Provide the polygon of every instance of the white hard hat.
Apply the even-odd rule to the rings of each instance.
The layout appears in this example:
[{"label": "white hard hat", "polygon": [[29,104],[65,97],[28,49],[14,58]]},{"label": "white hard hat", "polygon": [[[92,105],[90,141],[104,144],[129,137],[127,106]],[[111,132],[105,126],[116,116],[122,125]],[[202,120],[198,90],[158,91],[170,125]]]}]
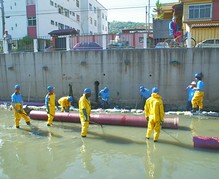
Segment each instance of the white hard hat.
[{"label": "white hard hat", "polygon": [[192,81],[191,85],[196,85],[196,82],[194,81]]}]

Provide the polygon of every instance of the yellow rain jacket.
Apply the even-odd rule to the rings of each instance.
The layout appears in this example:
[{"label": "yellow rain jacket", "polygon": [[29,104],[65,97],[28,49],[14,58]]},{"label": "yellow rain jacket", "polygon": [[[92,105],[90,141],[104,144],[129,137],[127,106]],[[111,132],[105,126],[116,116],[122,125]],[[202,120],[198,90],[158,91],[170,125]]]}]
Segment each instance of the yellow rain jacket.
[{"label": "yellow rain jacket", "polygon": [[144,109],[145,107],[145,116],[148,120],[149,118],[148,124],[148,128],[146,136],[149,139],[153,129],[154,129],[154,141],[157,141],[160,133],[160,123],[164,121],[164,108],[162,98],[159,94],[155,93],[152,93],[151,97],[147,100]]},{"label": "yellow rain jacket", "polygon": [[71,106],[71,102],[69,102],[68,98],[70,97],[68,96],[64,97],[63,97],[58,100],[58,102],[62,108],[61,110],[62,112],[67,111],[68,111],[70,106]]},{"label": "yellow rain jacket", "polygon": [[55,97],[57,96],[53,93],[54,94],[49,95],[51,94],[47,94],[45,100],[45,104],[47,108],[48,116],[48,122],[46,123],[51,124],[52,124],[53,120],[55,116]]},{"label": "yellow rain jacket", "polygon": [[[80,98],[79,103],[79,111],[80,119],[82,127],[81,132],[81,136],[85,137],[87,135],[87,131],[89,126],[90,115],[91,111],[91,104],[90,102],[86,97],[84,93],[83,96]],[[86,117],[83,111],[84,108],[86,112]]]}]

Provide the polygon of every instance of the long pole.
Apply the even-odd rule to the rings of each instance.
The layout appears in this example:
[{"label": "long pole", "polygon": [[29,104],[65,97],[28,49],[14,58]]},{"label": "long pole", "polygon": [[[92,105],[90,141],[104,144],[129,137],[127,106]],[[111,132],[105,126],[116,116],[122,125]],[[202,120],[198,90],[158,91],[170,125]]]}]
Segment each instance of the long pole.
[{"label": "long pole", "polygon": [[148,0],[148,24],[150,24],[150,0]]},{"label": "long pole", "polygon": [[146,27],[146,31],[147,30],[148,22],[148,18],[147,5],[145,10],[146,10],[145,14],[146,12],[145,16],[146,15],[145,17],[145,21],[146,25],[145,23]]},{"label": "long pole", "polygon": [[1,6],[2,20],[2,33],[4,37],[5,27],[5,19],[4,6],[4,2],[5,1],[1,0]]}]

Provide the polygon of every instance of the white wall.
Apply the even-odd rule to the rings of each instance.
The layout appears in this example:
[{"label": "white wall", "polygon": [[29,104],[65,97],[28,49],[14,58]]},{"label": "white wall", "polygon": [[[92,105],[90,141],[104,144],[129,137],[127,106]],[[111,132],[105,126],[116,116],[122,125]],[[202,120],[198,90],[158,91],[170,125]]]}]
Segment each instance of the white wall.
[{"label": "white wall", "polygon": [[[57,25],[59,23],[61,23],[70,27],[81,30],[80,29],[80,26],[78,21],[76,19],[76,14],[79,14],[80,16],[80,12],[79,8],[76,7],[76,0],[68,0],[70,1],[64,0],[53,0],[54,4],[53,6],[50,5],[50,1],[40,0],[38,0],[36,3],[37,15],[37,33],[38,37],[44,36],[48,36],[48,33],[52,31],[53,30],[58,30],[58,26],[55,25],[57,21]],[[56,9],[55,4],[56,3],[64,8],[65,8],[72,11],[76,11],[75,14],[75,16],[69,15],[69,17],[67,17],[64,15],[58,13],[58,6]],[[51,24],[51,20],[53,20],[55,24],[53,25]]]},{"label": "white wall", "polygon": [[[27,27],[26,8],[26,0],[18,0],[20,1],[15,0],[12,0],[8,1],[4,1],[5,15],[5,17],[10,16],[9,18],[5,18],[5,23],[6,21],[5,27],[8,31],[11,36],[12,34],[12,38],[21,38],[27,35]],[[2,22],[0,18],[0,26],[1,24],[0,30],[0,34],[2,34]]]},{"label": "white wall", "polygon": [[[82,29],[82,33],[80,34],[91,34],[92,31],[92,34],[107,34],[108,32],[108,22],[105,18],[106,17],[108,18],[107,10],[102,10],[105,9],[98,1],[94,0],[83,0],[81,3],[81,8],[82,14],[81,12],[82,20],[82,25],[81,23]],[[90,8],[89,4],[93,5],[92,6],[92,10],[90,10]],[[98,21],[97,22],[95,27],[94,20]],[[90,18],[92,18],[92,25],[90,22]],[[96,9],[96,14],[94,11],[94,6]],[[102,17],[102,13],[104,14],[104,18],[103,19]],[[102,28],[104,25],[104,29]]]}]

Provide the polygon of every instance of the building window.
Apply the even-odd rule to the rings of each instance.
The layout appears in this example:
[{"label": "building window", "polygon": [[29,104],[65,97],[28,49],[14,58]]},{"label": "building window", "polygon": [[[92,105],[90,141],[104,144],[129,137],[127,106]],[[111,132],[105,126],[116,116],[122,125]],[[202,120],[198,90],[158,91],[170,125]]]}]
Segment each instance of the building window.
[{"label": "building window", "polygon": [[94,26],[97,26],[97,22],[98,21],[94,20]]},{"label": "building window", "polygon": [[90,35],[93,35],[93,33],[94,32],[90,31]]},{"label": "building window", "polygon": [[63,13],[64,8],[62,6],[58,6],[58,11],[60,14],[64,14]]},{"label": "building window", "polygon": [[97,10],[95,6],[94,8],[94,12],[96,15]]},{"label": "building window", "polygon": [[89,3],[89,10],[92,11],[92,4]]},{"label": "building window", "polygon": [[59,25],[57,24],[59,23],[55,22],[55,26]]},{"label": "building window", "polygon": [[17,23],[15,25],[17,28]]},{"label": "building window", "polygon": [[105,31],[107,31],[107,25],[105,28]]},{"label": "building window", "polygon": [[16,6],[16,2],[15,1],[14,6]]},{"label": "building window", "polygon": [[64,24],[58,23],[58,27],[59,31],[60,29],[64,29]]},{"label": "building window", "polygon": [[55,7],[57,8],[57,3],[55,3]]},{"label": "building window", "polygon": [[90,24],[92,24],[92,18],[90,16]]},{"label": "building window", "polygon": [[13,31],[13,27],[11,27],[12,32]]},{"label": "building window", "polygon": [[67,25],[65,25],[65,29],[69,29],[71,28]]},{"label": "building window", "polygon": [[77,33],[80,34],[80,30],[78,29],[77,28]]},{"label": "building window", "polygon": [[104,25],[102,25],[102,30],[104,30]]},{"label": "building window", "polygon": [[64,9],[65,16],[68,17],[69,17],[69,10],[68,9]]},{"label": "building window", "polygon": [[77,15],[77,21],[80,22],[80,17],[81,16]]},{"label": "building window", "polygon": [[104,14],[102,12],[102,17],[104,20]]},{"label": "building window", "polygon": [[50,0],[50,5],[53,6],[54,4],[54,2]]},{"label": "building window", "polygon": [[76,0],[76,5],[79,9],[79,0]]},{"label": "building window", "polygon": [[51,25],[54,25],[54,21],[52,19],[51,21]]},{"label": "building window", "polygon": [[105,19],[107,22],[107,16],[105,14]]},{"label": "building window", "polygon": [[189,19],[200,19],[211,18],[212,9],[212,5],[210,4],[201,4],[197,5],[189,5]]},{"label": "building window", "polygon": [[28,26],[36,26],[36,17],[29,17],[28,20]]},{"label": "building window", "polygon": [[72,12],[72,15],[75,16],[75,12]]}]

